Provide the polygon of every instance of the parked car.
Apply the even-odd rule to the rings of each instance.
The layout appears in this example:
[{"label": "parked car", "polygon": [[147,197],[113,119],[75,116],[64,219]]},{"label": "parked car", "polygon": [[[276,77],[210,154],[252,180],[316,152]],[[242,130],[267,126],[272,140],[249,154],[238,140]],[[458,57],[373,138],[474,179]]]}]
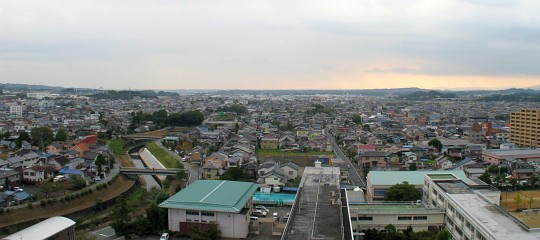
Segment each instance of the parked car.
[{"label": "parked car", "polygon": [[253,215],[261,217],[265,217],[267,214],[267,212],[260,210],[255,210],[253,213]]},{"label": "parked car", "polygon": [[163,233],[160,238],[160,240],[169,240],[169,233]]},{"label": "parked car", "polygon": [[250,220],[254,220],[257,221],[260,219],[256,216],[250,216]]},{"label": "parked car", "polygon": [[21,192],[25,191],[20,187],[14,187],[14,191]]},{"label": "parked car", "polygon": [[262,210],[268,212],[268,210],[265,206],[259,205],[258,205],[254,208],[257,210]]}]

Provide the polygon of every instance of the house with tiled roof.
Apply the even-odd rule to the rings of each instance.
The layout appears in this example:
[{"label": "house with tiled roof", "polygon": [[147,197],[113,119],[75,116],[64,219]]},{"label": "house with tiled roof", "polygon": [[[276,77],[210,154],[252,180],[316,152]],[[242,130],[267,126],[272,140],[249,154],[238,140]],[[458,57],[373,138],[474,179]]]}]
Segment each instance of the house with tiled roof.
[{"label": "house with tiled roof", "polygon": [[193,230],[197,228],[203,231],[215,226],[219,229],[223,238],[231,238],[235,239],[248,237],[249,232],[250,218],[252,211],[252,196],[260,185],[252,183],[245,182],[214,180],[197,180],[163,202],[159,204],[159,207],[168,209],[168,230],[189,235]]},{"label": "house with tiled roof", "polygon": [[36,165],[31,167],[23,169],[23,179],[26,181],[36,182],[40,182],[48,178],[52,177],[57,170],[53,167],[49,166],[44,166]]}]

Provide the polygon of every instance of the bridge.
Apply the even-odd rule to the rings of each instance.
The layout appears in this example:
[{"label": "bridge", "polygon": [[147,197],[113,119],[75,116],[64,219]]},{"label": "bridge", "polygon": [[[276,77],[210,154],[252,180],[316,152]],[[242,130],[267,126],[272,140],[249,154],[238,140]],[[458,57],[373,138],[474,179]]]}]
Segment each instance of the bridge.
[{"label": "bridge", "polygon": [[142,168],[133,168],[124,167],[120,168],[120,174],[131,175],[175,175],[180,171],[185,171],[189,174],[185,169],[172,168],[166,169],[162,169]]}]

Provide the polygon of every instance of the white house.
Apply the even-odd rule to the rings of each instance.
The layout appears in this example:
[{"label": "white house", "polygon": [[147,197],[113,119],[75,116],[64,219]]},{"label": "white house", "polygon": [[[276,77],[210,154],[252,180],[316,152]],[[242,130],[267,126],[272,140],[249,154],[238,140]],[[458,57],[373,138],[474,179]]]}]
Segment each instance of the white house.
[{"label": "white house", "polygon": [[193,228],[197,227],[202,230],[215,226],[219,229],[223,238],[247,238],[249,231],[250,217],[252,210],[252,197],[259,185],[254,183],[218,180],[198,180],[189,185],[185,188],[160,204],[159,206],[168,210],[168,229],[171,231],[190,234]]}]

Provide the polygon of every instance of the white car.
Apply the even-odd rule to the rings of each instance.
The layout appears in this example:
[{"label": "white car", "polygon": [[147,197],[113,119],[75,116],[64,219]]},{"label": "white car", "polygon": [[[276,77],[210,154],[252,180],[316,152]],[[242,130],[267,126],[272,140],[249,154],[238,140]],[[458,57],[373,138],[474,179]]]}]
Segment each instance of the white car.
[{"label": "white car", "polygon": [[168,240],[169,238],[169,233],[163,233],[160,238],[160,240]]},{"label": "white car", "polygon": [[25,191],[20,187],[14,187],[14,191],[21,192]]},{"label": "white car", "polygon": [[255,209],[260,210],[268,211],[268,210],[265,206],[261,205],[257,205],[255,208]]},{"label": "white car", "polygon": [[267,214],[267,212],[265,211],[259,210],[255,210],[253,213],[254,215],[259,216],[265,217]]}]

